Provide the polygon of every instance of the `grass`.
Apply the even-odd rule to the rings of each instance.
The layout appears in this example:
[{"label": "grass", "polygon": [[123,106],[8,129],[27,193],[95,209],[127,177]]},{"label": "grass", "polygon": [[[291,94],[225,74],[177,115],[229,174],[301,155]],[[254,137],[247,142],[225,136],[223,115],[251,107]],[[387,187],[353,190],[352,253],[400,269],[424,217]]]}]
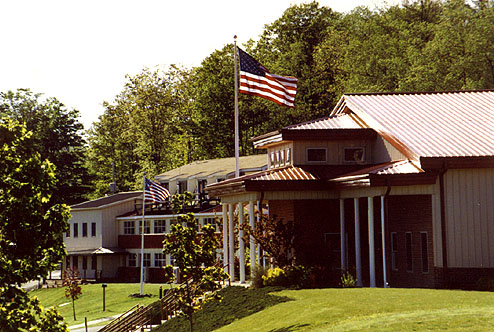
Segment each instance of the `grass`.
[{"label": "grass", "polygon": [[[108,283],[105,292],[105,311],[102,311],[103,293],[101,284],[94,284],[82,285],[82,295],[75,301],[76,315],[77,321],[73,320],[72,303],[70,298],[65,297],[65,288],[59,288],[41,289],[33,291],[29,293],[32,297],[37,296],[45,308],[55,306],[64,318],[69,326],[84,323],[84,317],[87,317],[88,322],[94,320],[102,318],[121,314],[137,304],[141,304],[146,305],[158,300],[159,296],[159,284],[144,284],[144,294],[150,294],[153,296],[140,298],[129,297],[130,294],[140,293],[140,284],[120,284]],[[169,285],[163,285],[163,289],[167,289]]]},{"label": "grass", "polygon": [[[198,313],[195,319],[195,331],[215,331],[219,332],[236,331],[290,332],[295,331],[361,331],[372,332],[411,331],[491,331],[494,324],[494,293],[450,290],[402,289],[382,289],[378,288],[288,290],[266,292],[264,296],[271,298],[263,306],[255,307],[264,295],[257,290],[244,290],[233,288],[225,294],[223,302],[204,309],[202,313]],[[157,331],[188,331],[188,325],[171,325],[173,320],[162,326]],[[248,292],[254,292],[251,296]]]}]

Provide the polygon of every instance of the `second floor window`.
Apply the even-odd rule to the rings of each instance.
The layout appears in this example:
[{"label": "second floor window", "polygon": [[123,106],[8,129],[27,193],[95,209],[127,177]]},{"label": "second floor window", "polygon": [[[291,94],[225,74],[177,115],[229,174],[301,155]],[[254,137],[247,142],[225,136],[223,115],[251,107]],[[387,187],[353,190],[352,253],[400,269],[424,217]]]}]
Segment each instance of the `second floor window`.
[{"label": "second floor window", "polygon": [[184,181],[178,181],[177,184],[177,188],[178,186],[177,190],[179,194],[182,194],[186,192],[187,190],[187,182],[186,180]]},{"label": "second floor window", "polygon": [[[150,234],[151,232],[151,221],[149,220],[145,220],[144,231],[145,234]],[[142,221],[143,220],[139,221],[139,228],[138,233],[141,234],[142,234]]]},{"label": "second floor window", "polygon": [[96,236],[96,224],[97,223],[93,222],[91,224],[91,236],[94,237]]},{"label": "second floor window", "polygon": [[125,221],[124,224],[124,234],[128,235],[132,235],[135,234],[135,222],[133,221]]},{"label": "second floor window", "polygon": [[78,223],[74,223],[73,226],[73,235],[74,237],[78,237]]},{"label": "second floor window", "polygon": [[327,160],[327,149],[325,148],[307,148],[306,152],[307,162],[326,162]]},{"label": "second floor window", "polygon": [[82,223],[82,237],[87,237],[88,235],[88,224],[86,223]]},{"label": "second floor window", "polygon": [[166,231],[166,220],[154,220],[154,233],[158,234],[161,233],[165,233]]}]

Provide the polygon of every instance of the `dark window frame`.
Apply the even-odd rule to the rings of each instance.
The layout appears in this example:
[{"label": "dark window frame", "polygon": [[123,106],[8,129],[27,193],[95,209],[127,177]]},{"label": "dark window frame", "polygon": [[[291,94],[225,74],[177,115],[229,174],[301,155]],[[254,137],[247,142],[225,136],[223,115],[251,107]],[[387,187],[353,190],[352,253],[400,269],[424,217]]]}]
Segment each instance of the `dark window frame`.
[{"label": "dark window frame", "polygon": [[[327,163],[328,159],[328,152],[327,148],[319,147],[321,148],[306,148],[306,159],[307,163]],[[324,155],[324,158],[322,158],[322,155]]]},{"label": "dark window frame", "polygon": [[96,222],[92,222],[91,225],[91,237],[96,237],[97,231],[96,226]]},{"label": "dark window frame", "polygon": [[428,245],[428,233],[426,232],[422,232],[420,233],[421,247],[421,257],[422,273],[429,273],[430,269],[429,268]]},{"label": "dark window frame", "polygon": [[406,258],[406,268],[407,272],[413,272],[413,237],[412,232],[406,232],[405,235]]},{"label": "dark window frame", "polygon": [[83,222],[82,225],[82,237],[88,237],[88,224],[87,222]]},{"label": "dark window frame", "polygon": [[73,226],[73,237],[76,238],[78,237],[78,223],[74,223]]}]

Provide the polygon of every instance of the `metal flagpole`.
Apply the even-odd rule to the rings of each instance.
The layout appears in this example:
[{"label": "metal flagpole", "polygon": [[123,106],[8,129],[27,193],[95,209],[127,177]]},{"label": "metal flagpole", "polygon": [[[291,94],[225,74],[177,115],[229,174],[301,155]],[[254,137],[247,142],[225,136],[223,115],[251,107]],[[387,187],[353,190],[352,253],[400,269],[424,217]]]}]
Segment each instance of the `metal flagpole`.
[{"label": "metal flagpole", "polygon": [[234,73],[235,85],[235,177],[239,177],[239,127],[238,94],[238,84],[237,63],[238,59],[237,52],[237,46],[236,41],[237,37],[235,34],[234,39],[234,67],[235,75]]},{"label": "metal flagpole", "polygon": [[142,297],[143,293],[143,275],[144,269],[143,270],[144,241],[144,232],[145,212],[145,174],[144,172],[143,181],[143,187],[142,208],[142,214],[141,235],[141,249],[140,270],[140,294]]}]

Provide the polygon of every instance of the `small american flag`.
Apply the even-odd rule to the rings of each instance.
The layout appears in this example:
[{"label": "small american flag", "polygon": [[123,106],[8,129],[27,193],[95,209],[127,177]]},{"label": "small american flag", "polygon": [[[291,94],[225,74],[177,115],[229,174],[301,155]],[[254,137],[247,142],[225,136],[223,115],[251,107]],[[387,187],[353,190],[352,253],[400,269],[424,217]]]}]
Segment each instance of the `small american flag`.
[{"label": "small american flag", "polygon": [[162,202],[166,200],[166,198],[170,196],[170,192],[165,188],[158,184],[146,178],[145,179],[144,194],[144,198],[145,200],[149,200],[155,202]]},{"label": "small american flag", "polygon": [[238,47],[240,67],[240,85],[239,92],[246,94],[259,96],[272,101],[280,105],[291,107],[294,107],[294,101],[297,89],[297,79],[294,77],[287,77],[271,74],[267,69],[248,54],[239,48]]}]

